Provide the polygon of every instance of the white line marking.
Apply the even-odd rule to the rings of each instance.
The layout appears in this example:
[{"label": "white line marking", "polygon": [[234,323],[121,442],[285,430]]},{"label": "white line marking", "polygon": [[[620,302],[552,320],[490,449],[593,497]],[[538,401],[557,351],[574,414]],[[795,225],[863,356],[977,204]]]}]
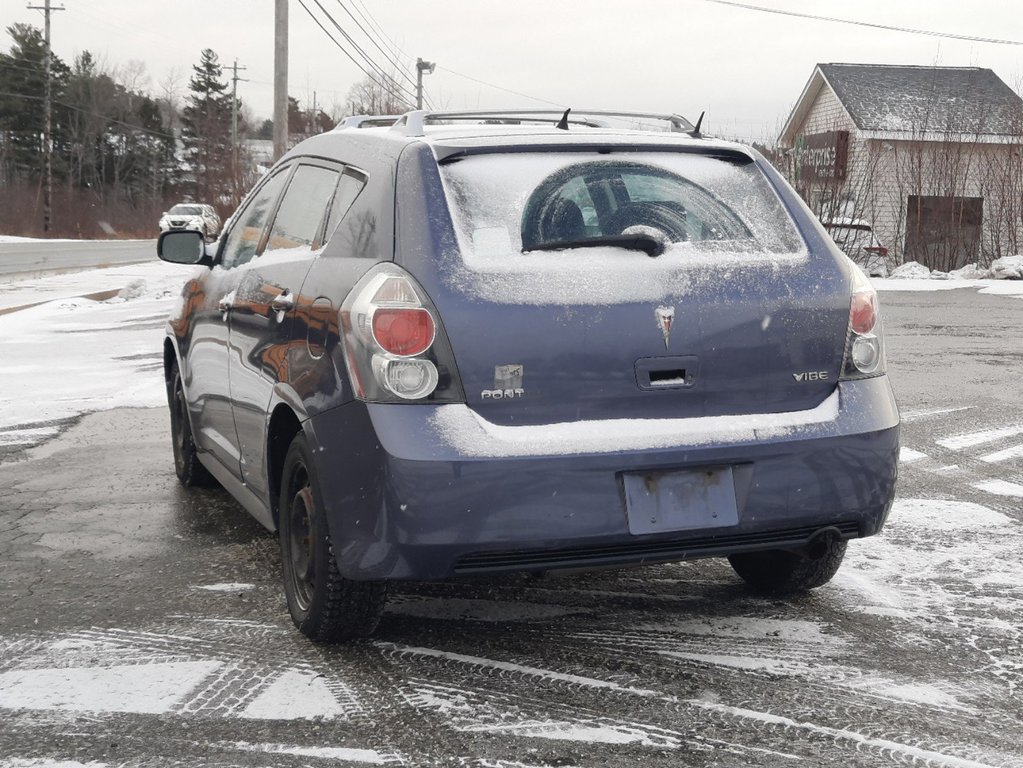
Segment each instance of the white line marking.
[{"label": "white line marking", "polygon": [[388,763],[403,762],[397,755],[382,753],[372,749],[333,747],[307,747],[278,744],[238,742],[220,742],[217,746],[236,749],[241,751],[291,755],[357,762],[379,765]]},{"label": "white line marking", "polygon": [[235,592],[251,590],[255,588],[255,585],[250,583],[219,583],[217,584],[203,585],[192,587],[195,589],[216,592]]},{"label": "white line marking", "polygon": [[1023,443],[1003,450],[980,457],[982,461],[989,463],[996,463],[1012,459],[1023,457]]},{"label": "white line marking", "polygon": [[964,407],[958,407],[928,410],[905,411],[900,414],[903,421],[912,421],[926,418],[930,416],[939,415],[967,410],[975,408],[977,406],[968,406]]},{"label": "white line marking", "polygon": [[798,728],[830,736],[835,739],[850,741],[860,745],[904,755],[915,760],[937,763],[950,768],[995,768],[989,764],[945,754],[885,739],[871,737],[849,730],[818,725],[810,722],[798,722],[789,718],[737,707],[693,700],[686,701],[692,705],[713,711],[767,724]]},{"label": "white line marking", "polygon": [[[442,651],[428,648],[407,646],[386,642],[376,642],[376,646],[400,653],[421,656],[425,656],[449,660],[471,665],[480,666],[575,684],[593,688],[607,689],[638,696],[663,698],[663,694],[656,691],[621,685],[613,682],[558,672],[506,662]],[[673,697],[666,697],[672,701],[677,700]]]},{"label": "white line marking", "polygon": [[936,441],[940,445],[951,450],[960,450],[973,447],[1005,438],[1023,434],[1023,424],[1013,426],[962,434]]},{"label": "white line marking", "polygon": [[1017,497],[1023,498],[1023,485],[1020,485],[1006,481],[996,479],[975,483],[973,487],[989,493],[1002,496]]},{"label": "white line marking", "polygon": [[455,730],[468,733],[490,733],[511,734],[524,737],[579,742],[611,744],[639,744],[643,746],[676,749],[681,745],[677,738],[654,738],[643,729],[612,725],[588,725],[580,723],[550,721],[528,720],[522,722],[466,725],[459,727]]},{"label": "white line marking", "polygon": [[223,665],[216,661],[193,661],[86,668],[31,669],[0,674],[0,707],[11,709],[28,709],[161,714],[169,711],[205,679]]},{"label": "white line marking", "polygon": [[899,454],[899,463],[910,463],[928,458],[926,454],[907,447],[901,447]]},{"label": "white line marking", "polygon": [[246,707],[240,716],[250,719],[277,720],[311,719],[318,718],[332,719],[343,713],[343,709],[319,676],[313,673],[290,670],[280,675],[274,682]]}]

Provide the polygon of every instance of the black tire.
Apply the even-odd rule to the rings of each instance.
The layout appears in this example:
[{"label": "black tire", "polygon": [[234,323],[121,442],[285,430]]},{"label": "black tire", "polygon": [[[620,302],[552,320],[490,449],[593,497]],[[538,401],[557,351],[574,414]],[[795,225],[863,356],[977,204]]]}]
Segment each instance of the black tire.
[{"label": "black tire", "polygon": [[338,570],[327,524],[323,511],[316,472],[305,436],[300,433],[293,439],[285,459],[282,475],[278,530],[282,557],[283,578],[288,607],[296,627],[314,642],[327,643],[368,636],[376,629],[386,601],[386,583],[381,581],[355,581],[343,578]]},{"label": "black tire", "polygon": [[843,560],[847,543],[835,537],[829,537],[812,548],[812,553],[801,554],[778,550],[731,555],[727,558],[735,572],[755,591],[767,594],[790,594],[804,592],[824,585],[836,574]]},{"label": "black tire", "polygon": [[171,369],[168,384],[168,401],[170,413],[173,452],[176,476],[184,487],[208,487],[216,484],[216,481],[198,459],[197,450],[193,439],[181,377],[176,363]]}]

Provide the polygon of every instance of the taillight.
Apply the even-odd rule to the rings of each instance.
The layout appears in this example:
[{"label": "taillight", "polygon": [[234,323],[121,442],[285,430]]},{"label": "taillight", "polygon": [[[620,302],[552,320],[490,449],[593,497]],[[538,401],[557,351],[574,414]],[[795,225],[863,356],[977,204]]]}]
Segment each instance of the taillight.
[{"label": "taillight", "polygon": [[433,342],[435,334],[435,324],[429,311],[422,308],[400,307],[380,307],[375,310],[372,317],[372,327],[373,337],[383,350],[392,354],[403,357],[418,355],[427,350]]},{"label": "taillight", "polygon": [[356,397],[371,402],[406,402],[416,400],[436,402],[459,402],[464,400],[447,339],[440,326],[436,310],[412,277],[398,266],[390,263],[378,265],[362,278],[346,299],[340,311],[340,324],[345,365]]},{"label": "taillight", "polygon": [[872,331],[877,321],[877,300],[875,290],[860,291],[852,295],[849,324],[852,331],[858,334],[866,334]]},{"label": "taillight", "polygon": [[851,265],[853,272],[853,290],[851,295],[846,347],[841,378],[862,378],[884,373],[884,355],[878,307],[877,294],[867,278],[858,267]]}]

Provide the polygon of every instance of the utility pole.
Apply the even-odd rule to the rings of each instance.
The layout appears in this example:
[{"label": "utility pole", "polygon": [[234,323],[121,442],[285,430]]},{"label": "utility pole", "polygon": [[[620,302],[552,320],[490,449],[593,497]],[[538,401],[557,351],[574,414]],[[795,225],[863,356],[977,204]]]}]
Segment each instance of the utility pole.
[{"label": "utility pole", "polygon": [[436,66],[434,62],[425,61],[418,57],[416,66],[417,72],[417,109],[422,110],[423,106],[423,87],[422,82],[424,72],[431,75],[434,71]]},{"label": "utility pole", "polygon": [[44,12],[45,72],[46,81],[45,92],[45,121],[44,126],[45,162],[44,208],[43,231],[49,233],[51,222],[52,196],[52,102],[51,63],[52,59],[50,39],[50,16],[52,12],[65,10],[64,6],[56,7],[51,7],[51,0],[44,0],[44,6],[27,5],[28,9],[40,10]]},{"label": "utility pole", "polygon": [[287,151],[288,137],[288,0],[275,0],[275,39],[274,62],[274,106],[273,129],[273,161],[280,159]]},{"label": "utility pole", "polygon": [[234,203],[237,204],[239,197],[238,193],[239,183],[239,157],[238,134],[238,117],[237,84],[239,80],[247,81],[243,78],[239,78],[238,71],[247,69],[239,66],[236,58],[232,68],[232,136],[232,195]]}]

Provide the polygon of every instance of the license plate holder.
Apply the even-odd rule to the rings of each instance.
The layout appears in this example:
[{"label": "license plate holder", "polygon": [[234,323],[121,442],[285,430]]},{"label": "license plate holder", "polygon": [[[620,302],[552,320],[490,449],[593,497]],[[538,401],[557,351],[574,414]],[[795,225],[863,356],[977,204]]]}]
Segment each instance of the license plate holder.
[{"label": "license plate holder", "polygon": [[637,535],[687,530],[730,527],[738,524],[738,514],[732,466],[680,470],[622,473],[628,522],[630,533]]}]

